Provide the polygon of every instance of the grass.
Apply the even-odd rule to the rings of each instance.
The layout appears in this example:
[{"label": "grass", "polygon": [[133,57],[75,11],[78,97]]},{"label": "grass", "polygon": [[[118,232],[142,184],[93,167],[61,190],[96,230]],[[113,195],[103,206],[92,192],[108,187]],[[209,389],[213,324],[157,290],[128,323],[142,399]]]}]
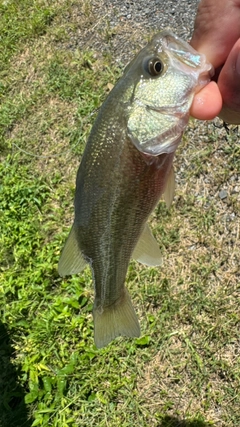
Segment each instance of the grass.
[{"label": "grass", "polygon": [[[236,126],[227,134],[218,120],[214,125],[191,122],[176,159],[177,187],[173,205],[169,211],[161,201],[150,221],[164,255],[164,265],[161,269],[145,268],[132,261],[129,267],[127,281],[141,324],[142,336],[137,340],[117,339],[103,350],[97,350],[93,341],[92,301],[93,293],[90,270],[64,280],[59,277],[56,270],[58,259],[73,217],[73,199],[76,171],[93,118],[91,113],[99,106],[122,69],[111,54],[112,38],[121,28],[111,29],[108,22],[101,21],[95,33],[104,41],[102,52],[87,46],[87,33],[91,30],[93,9],[90,1],[77,3],[62,0],[58,2],[15,0],[1,3],[0,74],[0,157],[0,367],[0,427],[43,426],[138,426],[177,427],[238,427],[240,422],[239,304],[240,300],[239,273],[239,191],[240,152]],[[78,30],[78,18],[83,29],[85,47],[70,47]],[[222,200],[219,196],[220,190],[226,190],[228,196]]]}]

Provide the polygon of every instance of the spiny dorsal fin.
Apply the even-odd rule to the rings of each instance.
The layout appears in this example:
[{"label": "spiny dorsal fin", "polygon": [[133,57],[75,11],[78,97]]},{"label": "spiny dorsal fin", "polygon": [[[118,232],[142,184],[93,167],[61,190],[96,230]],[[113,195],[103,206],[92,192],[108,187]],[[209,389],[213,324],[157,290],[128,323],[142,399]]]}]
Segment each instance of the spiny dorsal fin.
[{"label": "spiny dorsal fin", "polygon": [[164,192],[163,196],[166,203],[168,209],[171,205],[174,197],[175,185],[175,175],[173,166],[172,166],[169,174]]},{"label": "spiny dorsal fin", "polygon": [[157,242],[153,236],[151,231],[148,225],[146,224],[137,244],[133,252],[132,257],[141,263],[145,264],[149,266],[157,266],[162,265],[162,258],[160,250]]},{"label": "spiny dorsal fin", "polygon": [[79,248],[77,240],[74,226],[73,226],[68,237],[62,252],[59,262],[58,267],[58,271],[60,276],[64,276],[79,273],[84,269],[87,264]]}]

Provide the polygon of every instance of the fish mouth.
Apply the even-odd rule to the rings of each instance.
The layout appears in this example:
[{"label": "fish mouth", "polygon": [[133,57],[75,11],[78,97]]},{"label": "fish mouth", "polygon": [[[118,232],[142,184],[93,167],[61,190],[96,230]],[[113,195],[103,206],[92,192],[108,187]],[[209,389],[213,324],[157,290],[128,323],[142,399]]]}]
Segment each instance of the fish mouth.
[{"label": "fish mouth", "polygon": [[[196,71],[197,75],[199,75],[198,81],[199,85],[199,88],[203,87],[211,78],[214,74],[214,70],[213,65],[209,63],[204,55],[195,51],[188,43],[177,36],[168,29],[160,31],[161,37],[161,43],[165,52],[167,53],[171,61],[174,59],[178,62],[174,62],[175,66],[180,69],[185,70],[187,66]],[[156,35],[156,41],[158,36]]]}]

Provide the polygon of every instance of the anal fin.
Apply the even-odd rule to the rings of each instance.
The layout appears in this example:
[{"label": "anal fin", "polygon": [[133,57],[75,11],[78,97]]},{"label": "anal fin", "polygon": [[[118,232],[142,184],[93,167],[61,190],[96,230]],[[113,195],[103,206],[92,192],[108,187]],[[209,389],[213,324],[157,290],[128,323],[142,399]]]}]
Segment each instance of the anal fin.
[{"label": "anal fin", "polygon": [[61,254],[58,266],[58,271],[60,276],[64,276],[79,273],[84,269],[87,264],[86,260],[84,259],[82,254],[79,248],[76,236],[74,225],[73,225]]},{"label": "anal fin", "polygon": [[105,346],[114,339],[119,336],[136,337],[140,337],[140,328],[138,320],[134,309],[131,300],[130,296],[126,288],[124,288],[124,292],[122,298],[110,306],[102,309],[102,311],[97,308],[93,308],[94,326],[94,335],[95,343],[98,348],[101,348]]},{"label": "anal fin", "polygon": [[132,257],[141,263],[145,264],[149,266],[158,266],[162,265],[162,258],[160,250],[157,242],[153,236],[151,231],[148,225],[146,224],[137,244],[133,252]]}]

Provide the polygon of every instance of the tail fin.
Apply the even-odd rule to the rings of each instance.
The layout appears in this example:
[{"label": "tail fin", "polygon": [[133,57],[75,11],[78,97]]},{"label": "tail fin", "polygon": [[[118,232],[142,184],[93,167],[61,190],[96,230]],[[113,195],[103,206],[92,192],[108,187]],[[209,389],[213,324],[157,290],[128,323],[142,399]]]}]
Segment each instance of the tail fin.
[{"label": "tail fin", "polygon": [[95,343],[98,348],[102,348],[115,338],[121,335],[129,337],[139,337],[140,333],[140,328],[138,320],[134,309],[131,300],[130,295],[125,287],[123,297],[111,306],[104,309],[102,313],[97,309],[93,309],[94,325],[94,333]]}]

